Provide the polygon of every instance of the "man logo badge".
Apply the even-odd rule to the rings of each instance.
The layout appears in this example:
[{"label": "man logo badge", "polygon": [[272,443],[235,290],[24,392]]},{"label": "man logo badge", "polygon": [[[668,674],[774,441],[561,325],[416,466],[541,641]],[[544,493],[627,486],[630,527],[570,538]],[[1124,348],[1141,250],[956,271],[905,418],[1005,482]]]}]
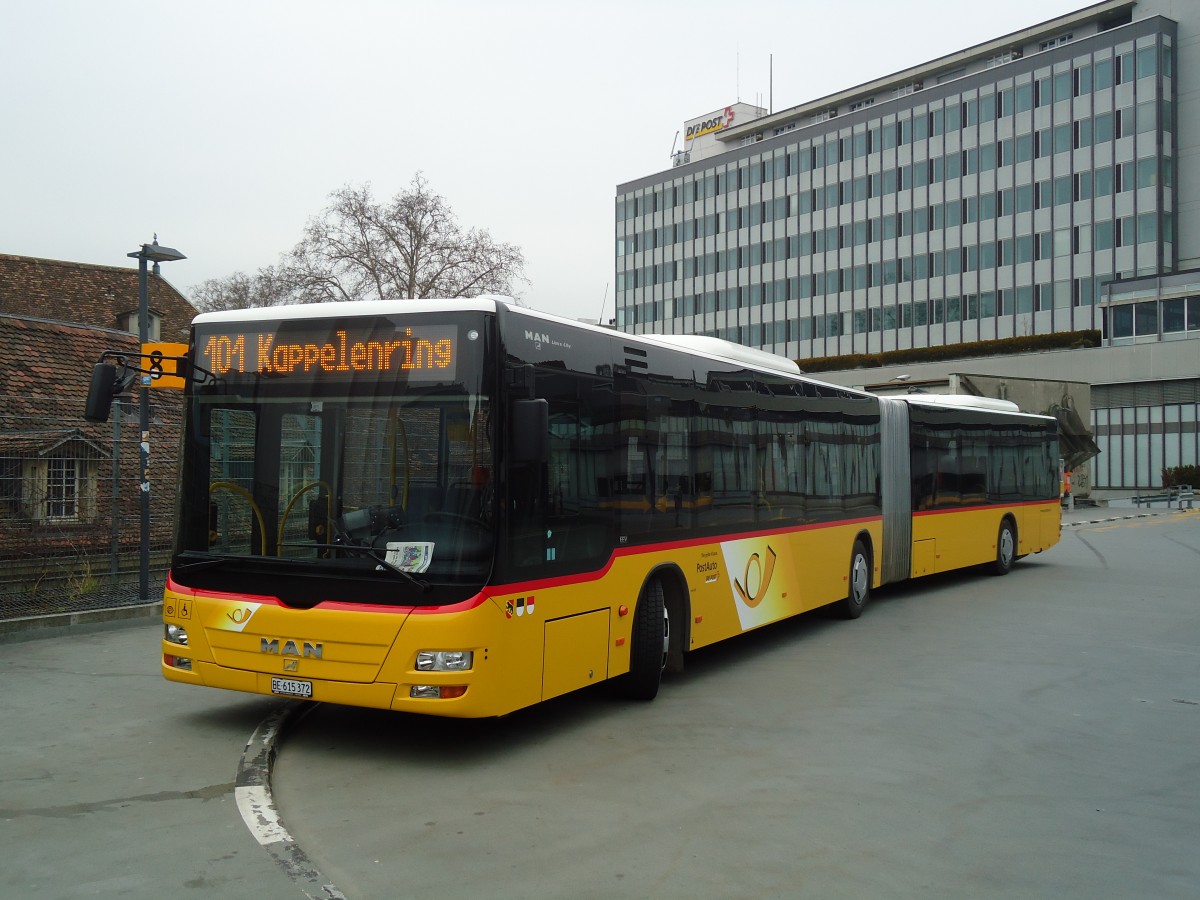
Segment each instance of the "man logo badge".
[{"label": "man logo badge", "polygon": [[260,641],[260,653],[279,655],[290,657],[300,657],[321,659],[323,655],[323,644],[319,642],[315,643],[304,641],[298,643],[294,640],[270,639],[263,637]]}]

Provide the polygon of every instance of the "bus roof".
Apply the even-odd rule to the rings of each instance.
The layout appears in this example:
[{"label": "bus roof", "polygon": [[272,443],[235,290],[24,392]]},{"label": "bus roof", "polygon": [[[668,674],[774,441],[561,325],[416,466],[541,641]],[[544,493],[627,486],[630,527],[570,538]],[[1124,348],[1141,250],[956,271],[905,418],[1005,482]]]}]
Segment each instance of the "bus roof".
[{"label": "bus roof", "polygon": [[[484,295],[473,298],[448,298],[383,301],[344,301],[286,305],[200,313],[192,322],[197,325],[289,319],[343,318],[423,312],[475,311],[494,313],[499,306],[510,306],[521,313],[587,330],[619,336],[623,339],[653,344],[768,371],[778,372],[820,384],[826,384],[803,375],[797,363],[788,357],[714,337],[698,335],[631,334],[519,305],[512,297]],[[863,392],[841,386],[829,385],[840,390],[858,394]]]},{"label": "bus roof", "polygon": [[264,320],[334,318],[397,314],[416,312],[474,311],[493,312],[501,301],[512,303],[512,299],[483,296],[475,298],[452,298],[385,301],[342,301],[260,307],[202,313],[195,317],[193,324],[205,324],[231,322],[251,322]]},{"label": "bus roof", "polygon": [[674,335],[641,335],[641,337],[691,352],[698,352],[755,366],[796,375],[800,375],[800,369],[795,361],[783,356],[710,336],[678,334]]},{"label": "bus roof", "polygon": [[892,395],[888,399],[897,399],[913,404],[936,406],[948,406],[1015,413],[1021,412],[1019,406],[1011,401],[971,395],[933,394],[907,394],[898,396]]},{"label": "bus roof", "polygon": [[645,333],[633,334],[525,307],[517,307],[520,313],[614,336],[626,341],[644,343],[769,371],[778,372],[801,378],[802,372],[795,361],[787,357],[710,336],[681,334],[667,335]]}]

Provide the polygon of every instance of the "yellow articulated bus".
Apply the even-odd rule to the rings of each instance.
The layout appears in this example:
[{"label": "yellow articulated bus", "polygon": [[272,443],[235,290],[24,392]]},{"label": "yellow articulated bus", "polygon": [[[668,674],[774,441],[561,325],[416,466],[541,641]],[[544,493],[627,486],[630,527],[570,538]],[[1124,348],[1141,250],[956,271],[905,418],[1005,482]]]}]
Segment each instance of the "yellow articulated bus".
[{"label": "yellow articulated bus", "polygon": [[790,360],[713,339],[631,336],[531,311],[497,298],[458,300],[328,304],[203,314],[194,321],[190,342],[178,533],[164,599],[163,675],[181,683],[444,716],[495,717],[606,680],[632,699],[654,698],[664,671],[681,668],[686,652],[814,608],[836,604],[849,619],[860,615],[874,587],[971,565],[1005,573],[1022,555],[1047,549],[1059,539],[1058,442],[1054,420],[998,408],[882,398],[805,378]]}]

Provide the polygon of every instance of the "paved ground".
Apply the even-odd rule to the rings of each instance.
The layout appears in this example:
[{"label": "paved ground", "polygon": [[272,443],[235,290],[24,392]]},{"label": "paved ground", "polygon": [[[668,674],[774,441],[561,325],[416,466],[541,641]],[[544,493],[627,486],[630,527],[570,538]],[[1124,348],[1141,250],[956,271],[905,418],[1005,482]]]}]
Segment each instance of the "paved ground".
[{"label": "paved ground", "polygon": [[[881,592],[863,619],[849,624],[813,614],[697,655],[652,705],[628,706],[591,691],[495,722],[446,722],[317,705],[283,737],[273,779],[274,805],[321,875],[351,899],[435,894],[448,897],[964,897],[1193,897],[1200,874],[1200,604],[1194,582],[1200,548],[1200,514],[1076,509],[1059,548],[1021,562],[1009,577],[943,576]],[[234,783],[248,738],[279,707],[269,700],[170,685],[157,676],[158,625],[134,623],[102,632],[76,626],[47,638],[0,644],[4,721],[0,741],[0,897],[302,897],[312,886],[289,876],[247,830],[234,800]]]},{"label": "paved ground", "polygon": [[1111,521],[1108,512],[1078,511],[1062,543],[1050,553],[1026,559],[1006,579],[968,574],[936,578],[881,593],[861,620],[849,624],[815,614],[696,655],[653,704],[630,707],[595,691],[495,722],[438,722],[318,706],[287,739],[274,778],[276,800],[322,873],[350,897],[375,897],[402,883],[407,895],[542,897],[1195,897],[1200,874],[1195,845],[1200,825],[1200,606],[1194,583],[1200,546],[1200,517],[1162,514]]},{"label": "paved ground", "polygon": [[233,784],[246,740],[273,707],[273,701],[199,690],[180,691],[160,678],[157,655],[161,624],[128,624],[105,632],[85,629],[53,638],[0,645],[3,727],[0,731],[0,898],[153,898],[176,897],[298,899],[302,894],[250,835],[234,802]]}]

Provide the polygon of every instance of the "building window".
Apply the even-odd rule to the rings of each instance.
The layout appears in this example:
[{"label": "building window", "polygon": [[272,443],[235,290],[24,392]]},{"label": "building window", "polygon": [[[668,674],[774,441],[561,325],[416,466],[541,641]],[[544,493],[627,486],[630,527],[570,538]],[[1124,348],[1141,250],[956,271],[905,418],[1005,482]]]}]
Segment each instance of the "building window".
[{"label": "building window", "polygon": [[1076,97],[1083,96],[1091,93],[1092,89],[1092,73],[1090,65],[1084,65],[1073,70],[1073,92]]},{"label": "building window", "polygon": [[1017,112],[1027,111],[1032,108],[1034,104],[1032,83],[1025,83],[1023,84],[1018,84],[1015,89],[1015,104]]},{"label": "building window", "polygon": [[1066,33],[1040,42],[1039,47],[1039,51],[1045,51],[1066,43],[1072,40],[1074,34],[1070,33]]},{"label": "building window", "polygon": [[1144,301],[1134,304],[1135,330],[1136,335],[1154,335],[1158,333],[1158,301]]},{"label": "building window", "polygon": [[1136,57],[1136,73],[1138,78],[1152,76],[1156,74],[1156,67],[1158,52],[1156,46],[1148,46],[1138,50]]},{"label": "building window", "polygon": [[1162,332],[1167,333],[1185,332],[1185,301],[1182,297],[1178,299],[1164,300],[1162,304]]},{"label": "building window", "polygon": [[1179,299],[1142,301],[1134,303],[1126,303],[1110,307],[1108,311],[1109,337],[1113,339],[1140,337],[1157,337],[1161,326],[1162,333],[1176,333],[1194,329],[1200,325],[1200,297],[1191,297]]},{"label": "building window", "polygon": [[1021,58],[1022,54],[1020,50],[1012,50],[994,55],[987,60],[985,64],[985,68],[991,68],[1006,64],[1016,59]]},{"label": "building window", "polygon": [[[119,328],[135,335],[139,335],[139,316],[138,311],[134,310],[121,315],[118,320]],[[147,336],[148,341],[159,341],[161,332],[161,318],[158,314],[151,310],[148,315]]]},{"label": "building window", "polygon": [[7,517],[17,515],[21,510],[22,486],[22,470],[21,459],[14,457],[0,458],[0,509]]},{"label": "building window", "polygon": [[1140,243],[1152,242],[1156,240],[1158,235],[1157,222],[1157,214],[1152,212],[1137,216],[1137,241]]},{"label": "building window", "polygon": [[79,489],[79,469],[77,460],[63,457],[53,457],[47,460],[46,499],[46,520],[51,521],[75,521],[78,517]]},{"label": "building window", "polygon": [[81,523],[95,520],[98,514],[97,499],[99,452],[85,442],[68,441],[44,453],[18,453],[0,458],[0,515],[17,521],[58,524]]}]

